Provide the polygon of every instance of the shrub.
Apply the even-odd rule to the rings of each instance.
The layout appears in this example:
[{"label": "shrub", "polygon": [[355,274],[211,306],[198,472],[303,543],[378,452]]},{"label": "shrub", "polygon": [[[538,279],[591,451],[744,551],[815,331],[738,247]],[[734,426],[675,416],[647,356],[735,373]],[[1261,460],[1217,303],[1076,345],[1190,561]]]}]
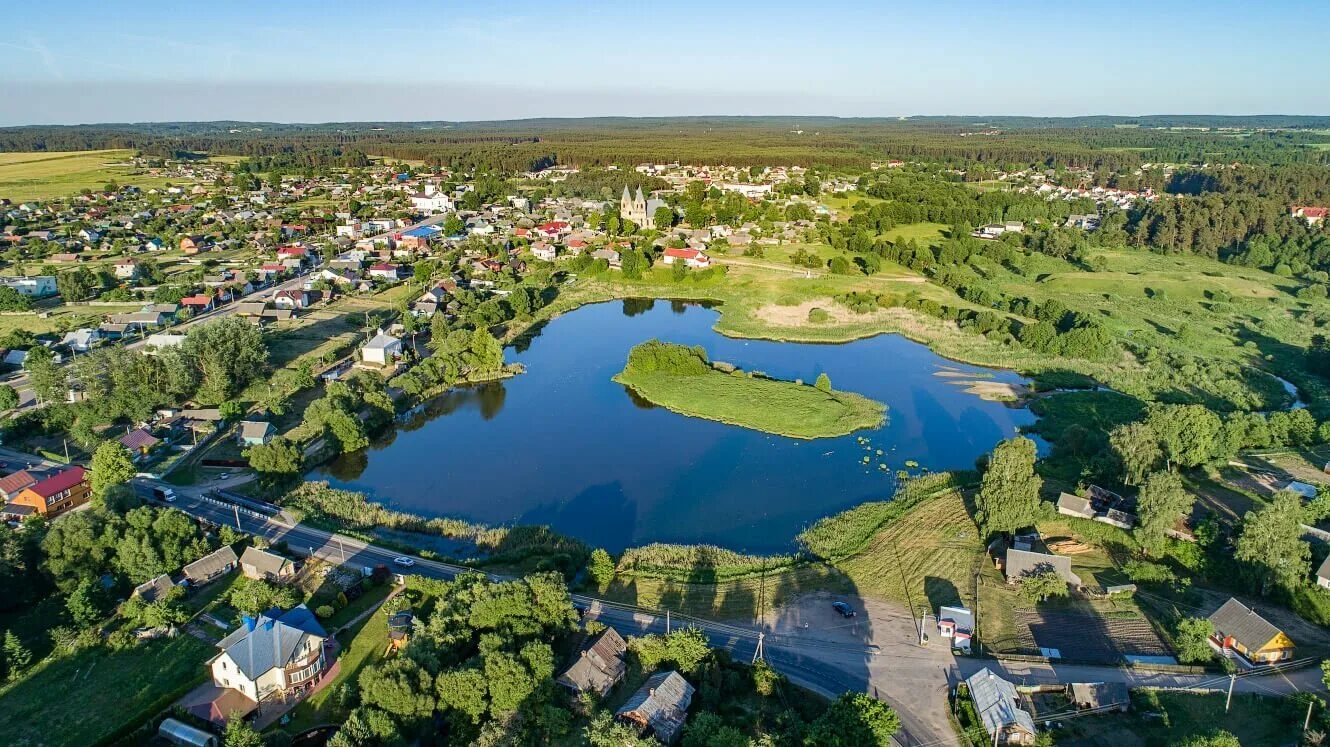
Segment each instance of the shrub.
[{"label": "shrub", "polygon": [[331,617],[335,611],[330,605],[320,605],[315,609],[315,613],[318,618],[325,619]]}]

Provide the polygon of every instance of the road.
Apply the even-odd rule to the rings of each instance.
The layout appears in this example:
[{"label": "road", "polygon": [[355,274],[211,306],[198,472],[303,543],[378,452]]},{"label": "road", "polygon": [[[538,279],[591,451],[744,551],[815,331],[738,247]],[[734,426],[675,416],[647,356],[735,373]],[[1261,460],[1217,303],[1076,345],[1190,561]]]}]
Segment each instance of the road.
[{"label": "road", "polygon": [[[197,325],[235,314],[239,309],[240,301],[267,301],[272,299],[278,291],[302,288],[308,273],[303,273],[277,285],[258,290],[246,296],[241,297],[231,303],[196,316],[186,321],[164,330],[173,333],[179,333]],[[27,373],[21,371],[0,381],[14,388],[19,397],[19,406],[11,412],[18,413],[38,405],[35,395],[29,385]],[[434,215],[401,229],[379,234],[370,238],[379,239],[427,225],[435,225],[446,220],[446,215]],[[123,344],[125,348],[131,350],[140,348],[146,344],[146,337]]]},{"label": "road", "polygon": [[[939,646],[919,645],[914,621],[905,610],[883,603],[865,601],[861,617],[847,621],[836,616],[824,595],[814,595],[779,611],[759,627],[692,618],[575,594],[573,601],[588,608],[590,615],[626,634],[661,632],[684,625],[698,625],[714,647],[727,649],[738,660],[752,660],[760,639],[766,660],[795,683],[830,697],[849,691],[868,692],[891,705],[901,716],[903,727],[897,738],[901,745],[958,745],[947,715],[947,693],[957,682],[986,667],[1017,683],[1120,682],[1136,687],[1200,688],[1221,691],[1229,684],[1226,676],[1151,673],[1112,667],[1004,663],[988,659],[956,658]],[[171,506],[218,525],[227,524],[274,542],[284,541],[292,552],[359,569],[386,563],[397,571],[446,580],[473,569],[417,558],[408,570],[391,563],[401,553],[368,544],[363,541],[293,522],[288,515],[271,518],[207,500],[206,493],[215,486],[174,488],[179,497]],[[1284,696],[1297,691],[1322,690],[1319,667],[1312,667],[1285,675],[1243,676],[1235,682],[1235,691]],[[507,580],[500,575],[486,574],[493,580]],[[241,476],[227,481],[232,484],[246,480]]]}]

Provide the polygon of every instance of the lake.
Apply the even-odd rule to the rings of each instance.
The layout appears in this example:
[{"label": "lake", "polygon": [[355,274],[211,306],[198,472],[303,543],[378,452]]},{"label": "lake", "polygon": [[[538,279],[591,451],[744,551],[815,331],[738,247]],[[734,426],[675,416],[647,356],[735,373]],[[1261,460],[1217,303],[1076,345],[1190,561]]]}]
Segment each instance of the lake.
[{"label": "lake", "polygon": [[[719,313],[698,303],[630,300],[583,307],[553,321],[506,351],[509,362],[521,362],[528,372],[506,381],[451,391],[368,450],[344,455],[318,469],[313,476],[403,511],[482,522],[542,524],[613,551],[650,542],[709,543],[752,552],[789,551],[798,532],[819,518],[865,501],[887,499],[894,491],[896,473],[910,460],[931,471],[972,468],[977,458],[1036,419],[1029,411],[967,394],[951,372],[1002,382],[1022,382],[1017,374],[951,362],[896,334],[838,344],[800,344],[726,338],[712,330]],[[887,404],[887,422],[880,428],[837,438],[803,441],[679,415],[640,400],[610,378],[622,368],[631,347],[650,338],[704,347],[711,358],[778,378],[811,381],[825,371],[836,388],[860,393]]]}]

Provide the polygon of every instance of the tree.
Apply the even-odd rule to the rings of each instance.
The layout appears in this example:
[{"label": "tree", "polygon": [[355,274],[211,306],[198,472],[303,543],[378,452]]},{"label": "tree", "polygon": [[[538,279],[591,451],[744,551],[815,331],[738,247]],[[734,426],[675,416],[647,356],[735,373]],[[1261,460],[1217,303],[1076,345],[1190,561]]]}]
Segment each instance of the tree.
[{"label": "tree", "polygon": [[698,713],[685,727],[681,747],[750,747],[751,743],[743,732],[732,726],[727,725],[721,717],[711,712]]},{"label": "tree", "polygon": [[237,716],[228,720],[223,736],[223,747],[264,747],[264,738],[247,722]]},{"label": "tree", "polygon": [[1155,468],[1162,456],[1157,436],[1144,422],[1133,422],[1116,427],[1109,434],[1109,443],[1121,466],[1123,482],[1128,485],[1139,485],[1148,473]]},{"label": "tree", "polygon": [[820,391],[830,393],[832,390],[832,385],[829,376],[824,372],[817,376],[814,386]]},{"label": "tree", "polygon": [[5,632],[3,643],[3,650],[4,670],[8,679],[14,681],[31,665],[32,655],[29,649],[23,645],[13,630]]},{"label": "tree", "polygon": [[900,718],[889,706],[865,693],[847,693],[842,694],[824,713],[809,726],[805,744],[809,747],[888,747],[891,743],[891,737],[900,729]]},{"label": "tree", "polygon": [[1233,733],[1223,730],[1217,730],[1207,735],[1195,735],[1182,740],[1176,743],[1176,747],[1243,747],[1240,741]]},{"label": "tree", "polygon": [[615,576],[615,563],[607,551],[601,548],[597,548],[591,552],[587,567],[587,573],[598,589],[602,591],[606,589]]},{"label": "tree", "polygon": [[675,213],[673,209],[667,206],[660,206],[654,212],[652,218],[653,225],[659,230],[666,230],[674,225]]},{"label": "tree", "polygon": [[1020,592],[1031,603],[1038,603],[1054,596],[1068,596],[1067,582],[1052,567],[1043,567],[1022,575],[1020,582]]},{"label": "tree", "polygon": [[10,385],[0,385],[0,411],[7,411],[18,407],[20,401],[19,396],[15,390]]},{"label": "tree", "polygon": [[65,400],[68,387],[66,372],[55,361],[54,352],[39,345],[35,345],[28,350],[22,366],[28,375],[30,384],[38,399],[44,403]]},{"label": "tree", "polygon": [[504,357],[502,345],[498,341],[487,329],[478,328],[472,333],[468,349],[463,355],[463,361],[471,371],[479,373],[492,373],[501,369],[504,364]]},{"label": "tree", "polygon": [[359,678],[362,699],[365,704],[377,707],[400,718],[411,720],[429,717],[435,707],[433,683],[428,673],[415,662],[406,658],[397,658],[377,667],[367,669]]},{"label": "tree", "polygon": [[1223,427],[1217,415],[1203,405],[1156,405],[1151,407],[1147,419],[1148,425],[1157,435],[1165,453],[1170,461],[1184,467],[1194,467],[1210,459],[1217,453],[1220,435]]},{"label": "tree", "polygon": [[705,635],[700,628],[690,626],[664,635],[649,635],[633,638],[628,643],[629,647],[637,656],[644,671],[653,670],[663,662],[669,662],[685,674],[694,672],[711,652]]},{"label": "tree", "polygon": [[99,578],[84,578],[66,600],[66,607],[75,623],[81,627],[90,627],[105,618],[111,607],[111,601]]},{"label": "tree", "polygon": [[275,607],[284,609],[292,607],[299,603],[299,597],[295,590],[288,586],[278,586],[264,580],[241,578],[233,586],[229,593],[230,604],[243,614],[254,615]]},{"label": "tree", "polygon": [[1141,488],[1138,503],[1138,516],[1140,523],[1135,533],[1142,546],[1152,553],[1157,551],[1163,544],[1170,530],[1174,528],[1180,516],[1189,511],[1194,501],[1191,495],[1185,490],[1180,476],[1173,472],[1161,471],[1149,474]]},{"label": "tree", "polygon": [[442,227],[445,236],[458,236],[464,234],[466,229],[465,223],[457,213],[450,213],[444,221]]},{"label": "tree", "polygon": [[246,455],[252,468],[263,476],[288,476],[300,473],[302,458],[301,451],[296,445],[284,437],[278,436],[266,444],[256,445],[247,450]]},{"label": "tree", "polygon": [[1253,566],[1261,578],[1261,594],[1267,593],[1272,583],[1290,590],[1296,588],[1310,573],[1310,547],[1302,538],[1301,520],[1303,515],[1302,496],[1292,491],[1280,491],[1269,505],[1257,512],[1249,512],[1244,516],[1242,528],[1236,544],[1235,558]]},{"label": "tree", "polygon": [[643,273],[647,268],[647,263],[644,257],[634,248],[630,247],[622,250],[620,258],[620,267],[623,277],[629,279],[640,279]]},{"label": "tree", "polygon": [[137,474],[137,470],[126,448],[117,441],[105,441],[95,449],[91,463],[91,485],[94,495],[102,497],[110,487],[126,483]]},{"label": "tree", "polygon": [[438,707],[442,710],[453,710],[465,716],[474,724],[479,724],[488,710],[486,676],[481,670],[474,667],[441,672],[435,680],[435,691],[438,701]]},{"label": "tree", "polygon": [[267,364],[267,349],[258,328],[236,315],[191,328],[181,348],[198,374],[199,383],[197,397],[204,402],[215,403],[226,402],[254,378],[262,373]]},{"label": "tree", "polygon": [[1029,525],[1036,519],[1039,506],[1039,492],[1043,480],[1034,473],[1036,450],[1034,442],[1025,437],[1016,437],[1002,442],[995,448],[988,461],[976,499],[978,524],[982,527],[985,534],[1008,533]]},{"label": "tree", "polygon": [[1209,662],[1215,656],[1208,639],[1214,632],[1213,626],[1207,618],[1187,617],[1177,621],[1174,632],[1174,645],[1179,661],[1186,664],[1197,664]]}]

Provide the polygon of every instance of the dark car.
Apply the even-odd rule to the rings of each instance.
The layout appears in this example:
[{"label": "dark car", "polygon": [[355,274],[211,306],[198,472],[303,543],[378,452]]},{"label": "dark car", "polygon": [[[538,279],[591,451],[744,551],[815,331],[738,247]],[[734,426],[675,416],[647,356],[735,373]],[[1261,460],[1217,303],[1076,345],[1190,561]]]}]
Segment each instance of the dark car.
[{"label": "dark car", "polygon": [[831,604],[834,610],[843,617],[848,618],[855,617],[857,613],[848,603],[841,601],[836,601]]}]

